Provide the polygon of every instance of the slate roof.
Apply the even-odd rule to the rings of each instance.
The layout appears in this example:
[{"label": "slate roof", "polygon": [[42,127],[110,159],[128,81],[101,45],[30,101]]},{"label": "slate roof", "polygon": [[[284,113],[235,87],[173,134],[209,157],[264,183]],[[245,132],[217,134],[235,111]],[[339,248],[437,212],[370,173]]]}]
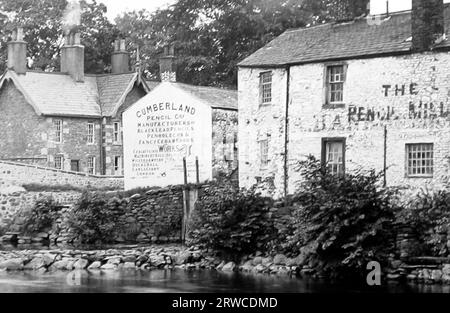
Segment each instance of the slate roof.
[{"label": "slate roof", "polygon": [[[265,46],[238,64],[242,67],[278,67],[286,65],[309,63],[337,60],[388,54],[411,53],[411,11],[405,11],[392,14],[389,18],[383,20],[385,16],[371,16],[345,23],[330,23],[307,28],[293,29],[285,32]],[[445,27],[448,38],[450,27],[450,5],[445,5]],[[450,47],[450,38],[435,47],[436,48]],[[378,25],[372,18],[378,18],[384,21]]]},{"label": "slate roof", "polygon": [[70,75],[64,73],[29,71],[24,75],[18,75],[13,71],[8,70],[3,76],[0,82],[0,88],[5,79],[11,79],[27,100],[35,109],[38,114],[49,115],[83,117],[92,117],[99,118],[105,116],[113,116],[124,100],[126,96],[133,86],[137,77],[136,73],[98,75],[85,75],[84,82],[75,82]]},{"label": "slate roof", "polygon": [[[192,85],[176,82],[175,85],[185,91],[192,94],[203,101],[208,104],[214,109],[238,110],[238,94],[237,90],[226,89],[222,88],[203,86],[198,86]],[[151,91],[161,83],[156,81],[147,81],[147,85]]]},{"label": "slate roof", "polygon": [[135,76],[136,78],[137,73],[130,73],[126,74],[119,74],[103,75],[97,76],[97,84],[99,95],[100,105],[101,105],[103,114],[110,116],[111,115],[115,115],[115,111],[118,109],[117,104],[121,101],[120,105],[123,103],[120,99],[130,91],[130,82],[134,81]]}]

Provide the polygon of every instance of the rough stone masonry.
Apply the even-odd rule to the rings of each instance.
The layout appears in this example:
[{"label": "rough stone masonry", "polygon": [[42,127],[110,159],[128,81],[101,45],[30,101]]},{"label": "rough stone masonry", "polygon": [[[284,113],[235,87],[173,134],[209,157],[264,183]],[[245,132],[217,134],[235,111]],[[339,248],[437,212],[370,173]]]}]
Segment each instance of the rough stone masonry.
[{"label": "rough stone masonry", "polygon": [[[301,177],[294,171],[295,163],[310,154],[321,157],[323,138],[346,138],[346,168],[351,171],[361,168],[382,171],[384,166],[384,146],[385,126],[387,131],[386,141],[387,185],[417,185],[430,184],[434,187],[448,182],[450,147],[449,97],[450,93],[450,56],[448,52],[426,52],[418,54],[349,60],[344,62],[347,67],[346,79],[344,85],[344,105],[337,108],[324,108],[324,95],[325,63],[315,63],[290,67],[288,153],[288,172],[289,192],[294,192],[295,182]],[[284,162],[286,78],[286,69],[272,69],[272,102],[270,106],[259,106],[259,74],[268,70],[261,68],[240,68],[239,75],[240,171],[240,184],[244,187],[251,187],[259,177],[273,177],[277,188],[277,194],[282,196],[284,180]],[[430,143],[434,145],[434,172],[432,177],[407,177],[405,170],[405,144]],[[258,140],[269,139],[269,166],[261,166]]]}]

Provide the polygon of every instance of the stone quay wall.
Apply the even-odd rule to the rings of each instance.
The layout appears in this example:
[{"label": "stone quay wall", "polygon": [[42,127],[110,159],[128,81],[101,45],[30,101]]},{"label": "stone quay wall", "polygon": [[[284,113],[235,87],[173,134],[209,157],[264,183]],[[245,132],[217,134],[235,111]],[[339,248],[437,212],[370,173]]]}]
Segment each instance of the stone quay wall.
[{"label": "stone quay wall", "polygon": [[15,186],[21,186],[25,184],[38,184],[52,186],[68,185],[79,188],[89,188],[117,190],[123,190],[124,182],[122,176],[103,176],[89,175],[85,173],[71,172],[33,165],[4,161],[0,161],[0,187]]},{"label": "stone quay wall", "polygon": [[73,191],[61,192],[27,192],[22,189],[17,189],[7,193],[3,193],[0,189],[0,227],[4,227],[9,224],[10,224],[20,211],[29,209],[34,206],[35,202],[39,199],[51,197],[57,202],[63,205],[72,205],[79,197],[81,193]]},{"label": "stone quay wall", "polygon": [[[76,244],[80,243],[70,227],[70,217],[75,205],[80,198],[82,192],[27,192],[23,190],[7,195],[0,195],[0,221],[0,226],[4,227],[8,226],[6,235],[2,237],[0,241],[22,244],[40,243],[59,244]],[[117,232],[113,241],[117,243],[157,243],[180,242],[183,216],[183,187],[168,187],[135,194],[130,197],[124,197],[120,193],[114,192],[99,193],[99,196],[104,198],[111,213],[117,217]],[[51,229],[45,230],[37,234],[23,234],[21,230],[25,220],[26,213],[35,203],[38,199],[52,197],[61,207],[58,218]]]}]

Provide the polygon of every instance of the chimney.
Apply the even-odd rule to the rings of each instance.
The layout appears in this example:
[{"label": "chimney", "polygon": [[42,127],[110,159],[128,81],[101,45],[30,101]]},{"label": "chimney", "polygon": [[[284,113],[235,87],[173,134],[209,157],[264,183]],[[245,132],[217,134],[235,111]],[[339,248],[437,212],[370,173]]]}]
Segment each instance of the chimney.
[{"label": "chimney", "polygon": [[162,82],[176,82],[176,70],[177,70],[175,53],[174,52],[174,47],[175,46],[171,45],[165,47],[163,56],[159,58],[160,64],[160,77]]},{"label": "chimney", "polygon": [[412,11],[411,15],[412,21],[412,49],[418,52],[430,50],[439,38],[445,33],[444,28],[444,0],[412,0]]},{"label": "chimney", "polygon": [[77,82],[84,82],[84,47],[80,41],[80,32],[71,32],[65,36],[65,41],[64,45],[61,49],[61,72],[70,74],[71,77]]},{"label": "chimney", "polygon": [[130,72],[129,61],[129,54],[126,50],[126,43],[125,39],[121,39],[119,40],[115,40],[114,45],[114,51],[111,58],[112,70],[112,74],[128,73]]},{"label": "chimney", "polygon": [[14,70],[18,74],[26,74],[27,66],[26,54],[27,52],[27,43],[23,39],[24,35],[23,34],[23,29],[20,27],[13,31],[12,36],[12,40],[7,43],[8,55],[7,65],[8,69]]}]

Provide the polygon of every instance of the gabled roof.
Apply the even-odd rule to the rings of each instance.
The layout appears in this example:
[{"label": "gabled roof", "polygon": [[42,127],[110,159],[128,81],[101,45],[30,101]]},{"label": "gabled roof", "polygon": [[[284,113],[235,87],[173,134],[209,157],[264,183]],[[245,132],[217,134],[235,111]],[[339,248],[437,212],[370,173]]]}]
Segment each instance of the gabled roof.
[{"label": "gabled roof", "polygon": [[99,95],[100,104],[102,108],[103,115],[110,116],[115,116],[118,110],[123,103],[125,99],[127,94],[131,91],[137,78],[137,73],[129,73],[125,74],[115,74],[103,75],[97,76],[97,84]]},{"label": "gabled roof", "polygon": [[[99,118],[105,116],[114,116],[117,111],[122,104],[126,96],[133,87],[137,79],[137,73],[96,75],[85,75],[84,82],[75,82],[70,75],[64,73],[28,71],[25,75],[19,75],[9,69],[3,76],[0,81],[0,88],[2,87],[5,80],[12,80],[15,85],[21,92],[29,103],[33,106],[37,114],[42,115],[85,117]],[[144,82],[144,89],[148,90]]]},{"label": "gabled roof", "polygon": [[[212,87],[204,86],[198,86],[181,83],[175,82],[177,83],[172,83],[183,90],[195,96],[212,107],[213,109],[238,110],[238,92],[235,90]],[[154,81],[147,81],[147,84],[152,91],[156,87],[161,83]]]},{"label": "gabled roof", "polygon": [[[284,33],[237,65],[243,67],[279,67],[287,65],[309,63],[362,57],[366,57],[390,54],[411,53],[411,22],[411,10],[393,14],[389,17],[381,16],[371,16],[346,23],[331,23],[312,27],[289,30]],[[445,27],[448,37],[450,26],[450,5],[445,5]],[[434,48],[450,48],[450,40],[448,39]]]}]

